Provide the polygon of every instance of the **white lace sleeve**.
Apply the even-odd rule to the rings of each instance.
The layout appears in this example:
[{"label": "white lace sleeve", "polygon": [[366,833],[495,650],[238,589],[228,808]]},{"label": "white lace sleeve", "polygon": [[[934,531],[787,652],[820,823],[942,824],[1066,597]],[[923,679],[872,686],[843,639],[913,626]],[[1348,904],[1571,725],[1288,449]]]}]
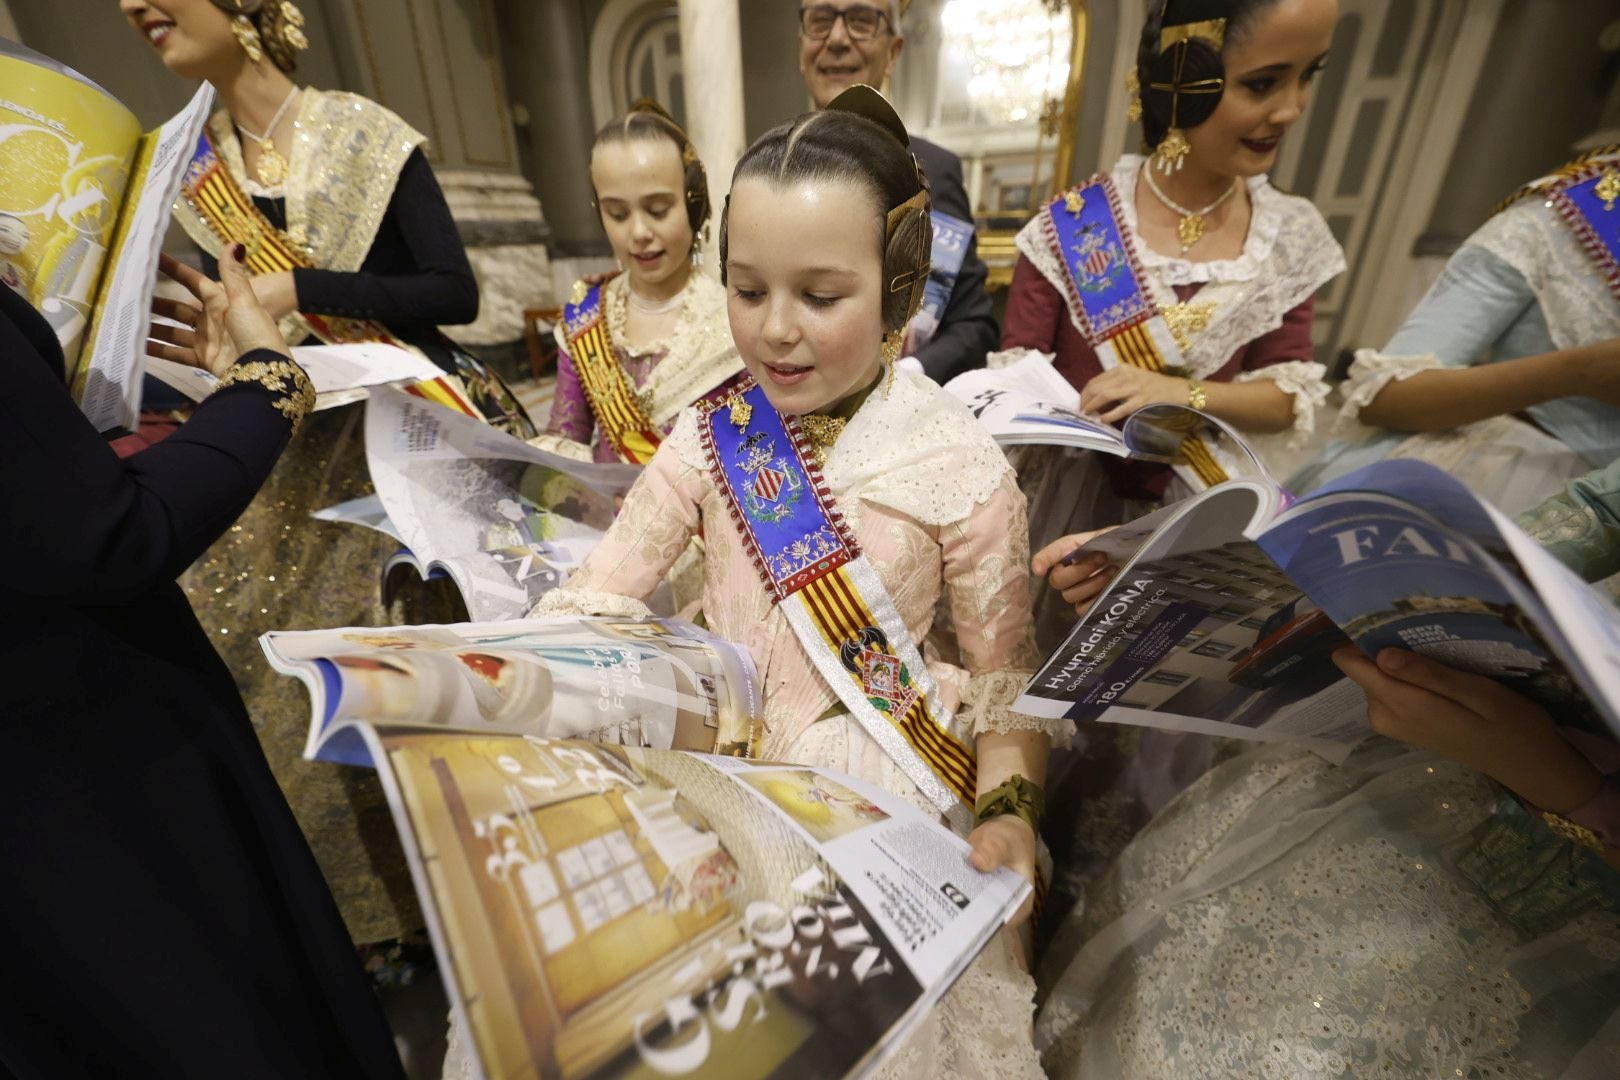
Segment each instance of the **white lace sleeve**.
[{"label": "white lace sleeve", "polygon": [[543,595],[528,614],[535,617],[558,616],[600,616],[631,619],[651,618],[655,615],[646,604],[635,598],[614,593],[587,589],[557,588]]},{"label": "white lace sleeve", "polygon": [[1073,721],[1062,718],[1048,720],[1014,711],[1011,707],[1033,675],[1033,670],[1006,670],[971,675],[964,691],[960,711],[970,722],[973,735],[1002,734],[1025,730],[1046,732],[1056,747],[1068,746],[1076,729]]},{"label": "white lace sleeve", "polygon": [[1308,442],[1315,430],[1317,412],[1325,402],[1331,389],[1325,381],[1326,367],[1319,362],[1294,360],[1239,373],[1232,381],[1239,383],[1268,380],[1293,397],[1294,417],[1292,432],[1287,444],[1291,448],[1298,448]]},{"label": "white lace sleeve", "polygon": [[1389,356],[1370,349],[1358,349],[1341,390],[1343,402],[1336,426],[1346,428],[1358,421],[1361,410],[1375,399],[1390,382],[1404,380],[1422,372],[1445,367],[1444,362],[1435,355],[1409,356]]},{"label": "white lace sleeve", "polygon": [[549,433],[542,433],[528,440],[528,444],[542,450],[564,457],[586,463],[593,461],[592,451],[590,447],[561,435]]}]

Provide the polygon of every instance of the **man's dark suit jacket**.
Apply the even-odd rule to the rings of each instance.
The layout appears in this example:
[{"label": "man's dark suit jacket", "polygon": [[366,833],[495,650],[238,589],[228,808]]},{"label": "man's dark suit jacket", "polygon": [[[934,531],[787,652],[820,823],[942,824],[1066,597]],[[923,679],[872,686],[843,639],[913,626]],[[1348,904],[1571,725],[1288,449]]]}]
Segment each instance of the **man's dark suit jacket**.
[{"label": "man's dark suit jacket", "polygon": [[[998,347],[999,331],[985,287],[988,269],[978,256],[976,234],[969,247],[934,338],[915,353],[929,377],[942,384],[964,371],[984,366],[986,354]],[[960,159],[954,153],[915,136],[909,141],[928,179],[934,208],[970,224],[974,219],[964,184]]]}]

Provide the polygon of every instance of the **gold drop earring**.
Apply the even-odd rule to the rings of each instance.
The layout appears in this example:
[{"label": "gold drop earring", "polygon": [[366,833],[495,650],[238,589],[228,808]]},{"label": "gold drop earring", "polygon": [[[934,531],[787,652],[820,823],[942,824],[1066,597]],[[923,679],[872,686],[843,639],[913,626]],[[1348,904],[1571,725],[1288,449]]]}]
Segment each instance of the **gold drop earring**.
[{"label": "gold drop earring", "polygon": [[239,45],[244,51],[252,63],[259,63],[263,58],[262,42],[259,33],[245,14],[237,14],[232,21],[232,32]]},{"label": "gold drop earring", "polygon": [[886,368],[885,395],[893,386],[895,368],[903,347],[904,335],[904,328],[898,328],[889,332],[884,336],[882,344],[882,356]]}]

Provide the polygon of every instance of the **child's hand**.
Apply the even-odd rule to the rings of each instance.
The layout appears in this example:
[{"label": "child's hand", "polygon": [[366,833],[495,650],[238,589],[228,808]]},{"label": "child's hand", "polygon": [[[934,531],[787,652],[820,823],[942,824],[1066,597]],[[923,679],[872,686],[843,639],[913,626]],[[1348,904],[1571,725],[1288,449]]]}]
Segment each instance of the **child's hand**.
[{"label": "child's hand", "polygon": [[1101,594],[1117,573],[1119,567],[1108,562],[1107,556],[1100,552],[1087,553],[1069,563],[1069,559],[1082,545],[1110,530],[1110,528],[1065,536],[1047,545],[1032,557],[1031,569],[1036,576],[1048,576],[1049,585],[1061,593],[1065,602],[1074,606],[1077,613],[1083,615],[1097,596]]},{"label": "child's hand", "polygon": [[1601,774],[1559,732],[1547,711],[1492,679],[1455,670],[1418,654],[1397,648],[1382,649],[1375,663],[1357,648],[1345,647],[1333,653],[1333,662],[1367,693],[1369,722],[1376,732],[1441,754],[1489,776],[1537,807],[1559,813],[1580,807],[1596,795],[1603,781]]},{"label": "child's hand", "polygon": [[[983,873],[1001,866],[1008,866],[1033,884],[1035,871],[1036,843],[1034,831],[1024,819],[1012,814],[1004,814],[989,819],[973,830],[967,839],[973,848],[969,858],[970,865]],[[1032,893],[1012,919],[1010,925],[1017,926],[1029,917],[1033,904]]]}]

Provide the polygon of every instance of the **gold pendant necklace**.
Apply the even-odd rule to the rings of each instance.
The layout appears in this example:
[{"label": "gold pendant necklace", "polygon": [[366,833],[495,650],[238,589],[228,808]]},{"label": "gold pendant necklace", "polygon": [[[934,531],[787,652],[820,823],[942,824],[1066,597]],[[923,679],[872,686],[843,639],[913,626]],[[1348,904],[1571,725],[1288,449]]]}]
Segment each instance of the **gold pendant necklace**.
[{"label": "gold pendant necklace", "polygon": [[288,174],[288,162],[275,146],[273,136],[277,126],[298,93],[298,87],[294,85],[273,116],[262,136],[247,129],[238,121],[235,126],[240,134],[254,141],[259,149],[254,170],[260,182],[269,187],[276,187],[284,182]]},{"label": "gold pendant necklace", "polygon": [[1235,193],[1239,184],[1238,178],[1234,178],[1230,187],[1206,207],[1196,211],[1187,209],[1170,199],[1159,187],[1153,176],[1151,167],[1144,165],[1143,172],[1150,190],[1163,205],[1181,217],[1176,228],[1181,247],[1181,252],[1184,256],[1203,238],[1207,230],[1206,216],[1216,209]]}]

